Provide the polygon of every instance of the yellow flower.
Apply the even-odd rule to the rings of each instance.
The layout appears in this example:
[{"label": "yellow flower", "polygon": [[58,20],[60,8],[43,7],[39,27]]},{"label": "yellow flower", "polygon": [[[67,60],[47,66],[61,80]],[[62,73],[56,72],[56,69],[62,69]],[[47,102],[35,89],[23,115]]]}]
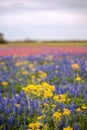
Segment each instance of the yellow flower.
[{"label": "yellow flower", "polygon": [[53,93],[50,91],[44,91],[44,98],[48,98],[53,96]]},{"label": "yellow flower", "polygon": [[54,108],[57,106],[54,104],[52,104],[51,107]]},{"label": "yellow flower", "polygon": [[17,66],[19,66],[23,65],[23,62],[22,61],[18,61],[14,64]]},{"label": "yellow flower", "polygon": [[63,114],[63,115],[67,116],[71,114],[71,111],[69,109],[65,108]]},{"label": "yellow flower", "polygon": [[67,99],[67,95],[65,94],[61,94],[59,95],[55,95],[53,98],[55,101],[60,103],[61,102],[65,102]]},{"label": "yellow flower", "polygon": [[59,95],[61,102],[65,102],[67,98],[67,95],[65,94],[61,94]]},{"label": "yellow flower", "polygon": [[28,87],[21,88],[23,89],[25,93],[30,94],[34,95],[32,96],[41,97],[42,96],[44,98],[49,98],[53,96],[53,92],[55,88],[55,87],[48,84],[48,83],[45,82],[39,85],[33,85],[33,84],[26,86]]},{"label": "yellow flower", "polygon": [[80,78],[79,76],[74,79],[77,81],[81,81],[81,76]]},{"label": "yellow flower", "polygon": [[48,89],[54,91],[55,89],[55,87],[51,85],[46,82],[43,82],[42,85],[44,88],[48,90]]},{"label": "yellow flower", "polygon": [[7,99],[8,98],[4,96],[3,99]]},{"label": "yellow flower", "polygon": [[59,96],[57,95],[56,95],[52,98],[57,102],[61,101],[59,100]]},{"label": "yellow flower", "polygon": [[39,76],[43,78],[46,78],[47,77],[47,73],[42,71],[39,71]]},{"label": "yellow flower", "polygon": [[54,121],[61,121],[62,114],[58,111],[54,113],[53,116]]},{"label": "yellow flower", "polygon": [[34,123],[32,123],[28,125],[30,129],[31,128],[32,130],[36,130],[40,128],[41,124],[38,122]]},{"label": "yellow flower", "polygon": [[3,82],[2,83],[3,86],[7,86],[8,84],[9,83],[5,81]]},{"label": "yellow flower", "polygon": [[46,107],[50,106],[46,103],[44,103],[44,106]]},{"label": "yellow flower", "polygon": [[72,99],[69,98],[66,100],[70,101]]},{"label": "yellow flower", "polygon": [[31,62],[28,66],[28,67],[32,69],[34,66]]},{"label": "yellow flower", "polygon": [[35,75],[32,75],[31,78],[34,79],[35,79]]},{"label": "yellow flower", "polygon": [[80,112],[81,110],[82,109],[78,108],[77,107],[76,112]]},{"label": "yellow flower", "polygon": [[46,116],[44,115],[37,117],[37,120],[41,120]]},{"label": "yellow flower", "polygon": [[17,108],[21,107],[19,106],[21,105],[16,103],[15,105]]},{"label": "yellow flower", "polygon": [[71,65],[71,66],[73,70],[77,70],[81,68],[80,67],[79,64],[75,63]]},{"label": "yellow flower", "polygon": [[24,75],[28,75],[30,73],[27,71],[23,71],[22,74]]},{"label": "yellow flower", "polygon": [[83,110],[86,110],[87,108],[84,104],[82,107]]},{"label": "yellow flower", "polygon": [[84,69],[87,71],[87,68]]},{"label": "yellow flower", "polygon": [[69,126],[65,127],[67,128],[63,128],[63,130],[72,130],[74,129]]},{"label": "yellow flower", "polygon": [[37,116],[37,120],[39,120],[43,119],[43,116],[39,116],[38,118]]}]

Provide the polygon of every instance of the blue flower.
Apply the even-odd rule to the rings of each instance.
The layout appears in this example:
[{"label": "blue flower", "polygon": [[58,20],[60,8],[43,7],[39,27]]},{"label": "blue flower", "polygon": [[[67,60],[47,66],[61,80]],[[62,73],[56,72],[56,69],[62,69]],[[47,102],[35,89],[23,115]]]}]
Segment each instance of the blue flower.
[{"label": "blue flower", "polygon": [[15,116],[11,116],[9,117],[8,118],[7,123],[11,128],[14,124],[15,118],[13,117]]},{"label": "blue flower", "polygon": [[23,130],[27,130],[27,126],[25,124],[23,127]]},{"label": "blue flower", "polygon": [[74,124],[73,129],[76,130],[80,130],[79,126],[76,124]]},{"label": "blue flower", "polygon": [[20,121],[17,121],[16,125],[18,129],[20,126]]},{"label": "blue flower", "polygon": [[4,108],[3,104],[0,103],[0,112],[1,114],[4,110]]}]

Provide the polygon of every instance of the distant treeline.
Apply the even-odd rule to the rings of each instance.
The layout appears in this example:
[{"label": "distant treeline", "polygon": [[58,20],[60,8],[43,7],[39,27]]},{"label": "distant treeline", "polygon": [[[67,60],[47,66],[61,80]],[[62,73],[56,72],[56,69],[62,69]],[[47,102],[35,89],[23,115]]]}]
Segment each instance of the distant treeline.
[{"label": "distant treeline", "polygon": [[4,38],[4,36],[1,32],[0,35],[0,44],[7,43],[7,42]]},{"label": "distant treeline", "polygon": [[75,42],[87,42],[87,40],[67,40],[63,41],[64,40],[60,41],[41,41],[45,43],[45,42],[54,43],[52,42],[57,43],[63,43],[64,42],[68,43],[72,42],[70,43]]},{"label": "distant treeline", "polygon": [[24,42],[29,43],[71,43],[76,42],[76,43],[80,42],[78,43],[82,42],[80,43],[85,42],[87,43],[87,40],[64,40],[66,41],[62,40],[61,41],[57,40],[59,41],[53,40],[49,41],[51,40],[41,40],[43,41],[37,40],[26,40],[20,41],[22,40],[18,40],[13,42],[18,43]]},{"label": "distant treeline", "polygon": [[0,44],[8,43],[9,42],[3,39],[0,39]]}]

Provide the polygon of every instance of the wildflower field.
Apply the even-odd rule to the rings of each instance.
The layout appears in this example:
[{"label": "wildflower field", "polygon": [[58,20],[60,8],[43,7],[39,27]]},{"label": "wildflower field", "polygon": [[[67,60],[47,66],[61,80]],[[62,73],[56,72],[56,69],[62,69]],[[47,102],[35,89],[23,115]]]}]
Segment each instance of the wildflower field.
[{"label": "wildflower field", "polygon": [[51,46],[50,49],[43,46],[44,47],[39,47],[39,49],[31,47],[23,47],[19,49],[10,47],[11,48],[3,47],[0,48],[0,130],[87,130],[87,47],[60,47],[55,47]]}]

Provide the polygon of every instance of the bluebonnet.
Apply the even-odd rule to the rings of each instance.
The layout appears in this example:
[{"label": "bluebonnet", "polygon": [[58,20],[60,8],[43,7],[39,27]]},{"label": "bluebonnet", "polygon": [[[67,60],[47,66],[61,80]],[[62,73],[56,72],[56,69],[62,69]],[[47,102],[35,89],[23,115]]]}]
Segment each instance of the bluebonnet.
[{"label": "bluebonnet", "polygon": [[1,114],[4,110],[4,107],[2,103],[0,103],[0,112]]},{"label": "bluebonnet", "polygon": [[9,116],[7,122],[7,123],[11,128],[14,124],[15,120],[14,116]]},{"label": "bluebonnet", "polygon": [[76,124],[75,123],[73,129],[76,130],[80,130],[79,126]]},{"label": "bluebonnet", "polygon": [[17,128],[19,128],[21,123],[19,122],[21,121],[17,121],[16,124]]},{"label": "bluebonnet", "polygon": [[27,126],[25,124],[23,127],[23,130],[27,130]]}]

